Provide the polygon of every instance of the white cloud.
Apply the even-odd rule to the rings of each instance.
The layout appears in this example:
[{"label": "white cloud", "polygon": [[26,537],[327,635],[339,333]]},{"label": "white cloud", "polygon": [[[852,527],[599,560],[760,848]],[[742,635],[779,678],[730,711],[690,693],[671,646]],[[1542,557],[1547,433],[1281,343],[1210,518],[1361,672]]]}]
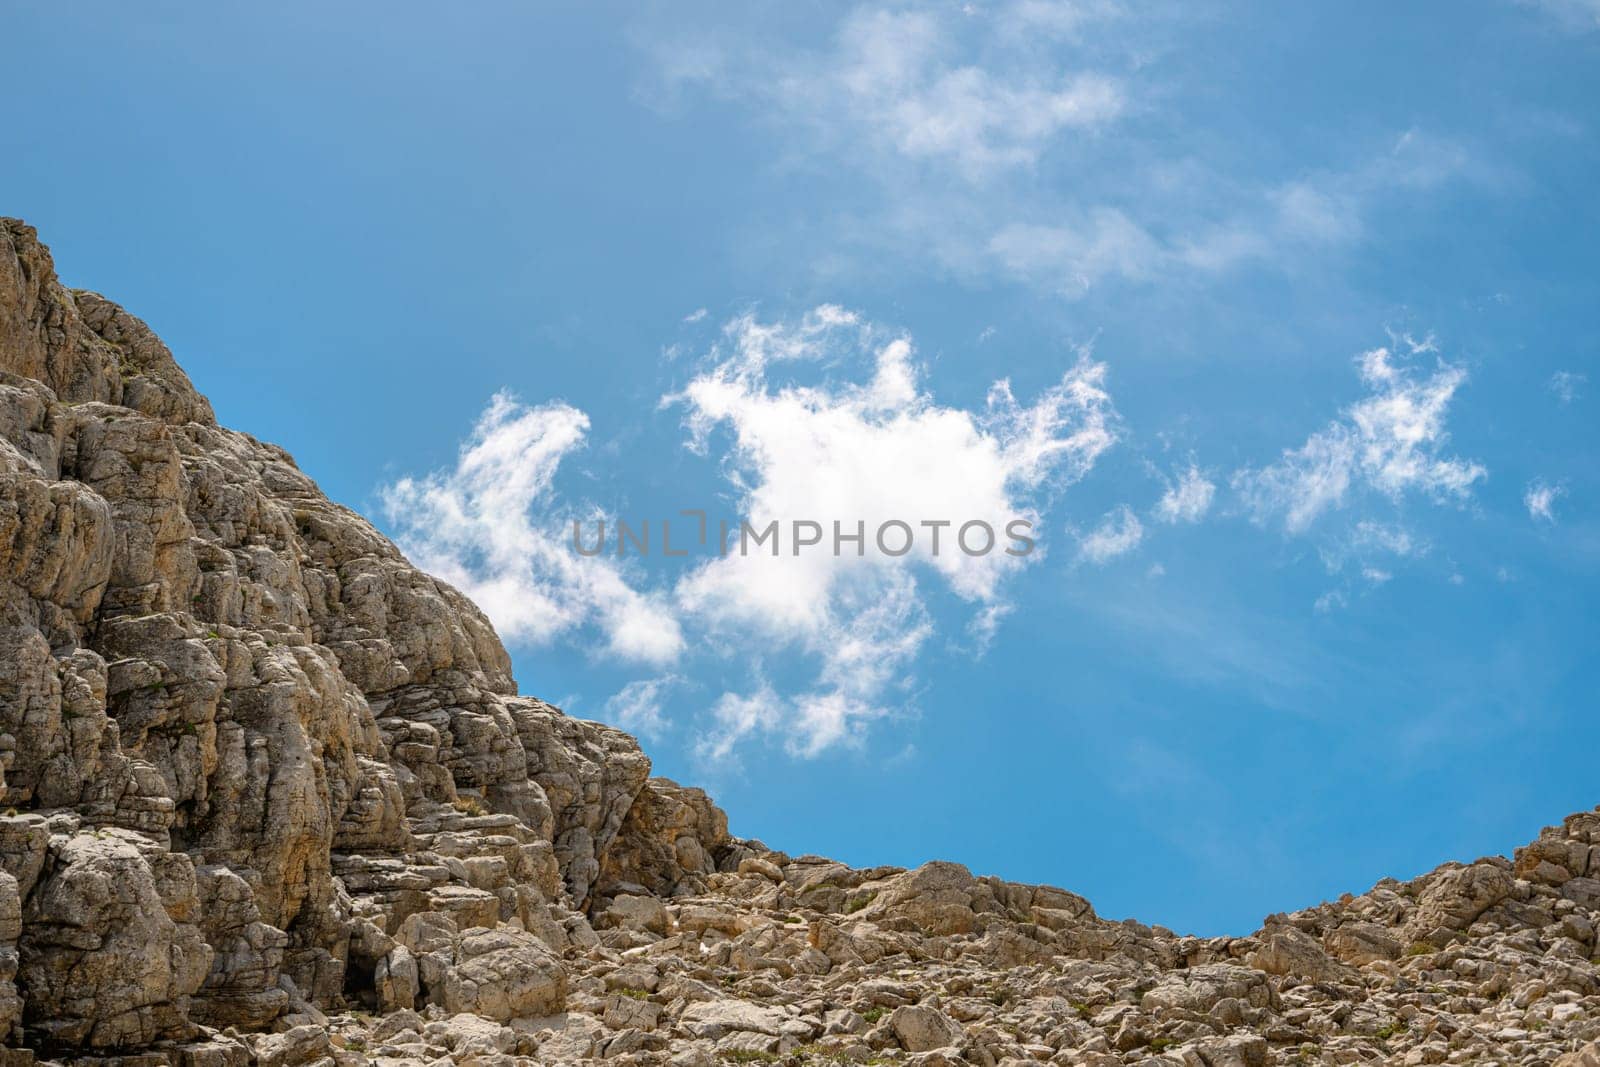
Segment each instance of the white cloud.
[{"label": "white cloud", "polygon": [[821,43],[783,41],[715,26],[660,25],[634,36],[654,61],[649,100],[679,101],[688,93],[708,93],[746,109],[774,128],[778,162],[787,168],[813,168],[825,176],[865,175],[837,197],[838,208],[811,225],[834,268],[858,249],[877,271],[885,254],[985,282],[997,275],[1076,298],[1102,283],[1155,283],[1172,277],[1229,271],[1255,264],[1286,271],[1305,270],[1325,253],[1365,240],[1375,208],[1476,169],[1462,148],[1419,130],[1398,131],[1385,143],[1350,146],[1345,165],[1267,175],[1240,173],[1238,157],[1198,147],[1172,97],[1216,88],[1185,85],[1183,65],[1163,62],[1186,48],[1197,13],[1181,5],[1146,7],[1133,19],[1118,3],[1001,0],[981,6],[869,3],[846,9]]},{"label": "white cloud", "polygon": [[[1339,418],[1265,468],[1240,470],[1231,483],[1258,522],[1281,518],[1287,533],[1304,533],[1323,513],[1343,507],[1353,488],[1369,488],[1396,500],[1408,492],[1419,492],[1437,500],[1465,500],[1474,484],[1488,473],[1481,464],[1441,455],[1449,438],[1444,425],[1451,399],[1467,377],[1463,369],[1440,361],[1431,374],[1423,374],[1404,363],[1397,363],[1389,348],[1380,348],[1362,354],[1358,360],[1361,379],[1370,395],[1346,409]],[[1411,343],[1413,356],[1431,350],[1431,342]]]},{"label": "white cloud", "polygon": [[1097,564],[1103,564],[1136,548],[1143,538],[1143,527],[1133,511],[1125,505],[1120,505],[1104,517],[1098,526],[1080,539],[1079,558]]},{"label": "white cloud", "polygon": [[967,628],[967,635],[972,643],[972,651],[975,657],[982,658],[992,646],[1003,620],[1014,610],[1011,605],[1000,603],[991,603],[978,611],[969,622]]},{"label": "white cloud", "polygon": [[1424,541],[1420,541],[1407,529],[1401,526],[1365,520],[1357,524],[1350,540],[1351,547],[1358,551],[1378,551],[1402,557],[1424,555],[1430,546]]},{"label": "white cloud", "polygon": [[[934,9],[862,6],[842,17],[826,49],[773,52],[752,43],[699,52],[699,62],[683,64],[677,42],[651,42],[664,78],[673,89],[696,84],[739,99],[759,99],[787,123],[810,129],[823,144],[853,143],[879,154],[952,167],[971,181],[999,171],[1032,165],[1049,143],[1066,130],[1096,128],[1116,119],[1126,106],[1118,80],[1090,70],[1064,71],[1055,64],[1027,63],[1029,48],[1000,31],[986,34],[1007,53],[1003,62],[986,64],[967,55],[961,41],[974,27]],[[1046,5],[1030,4],[1017,8],[1019,19],[1041,14]]]},{"label": "white cloud", "polygon": [[666,692],[683,681],[678,676],[670,674],[655,678],[633,681],[608,698],[604,706],[604,718],[637,735],[652,739],[660,737],[670,725],[663,709]]},{"label": "white cloud", "polygon": [[1345,533],[1324,540],[1318,550],[1328,571],[1333,574],[1353,564],[1363,576],[1379,584],[1374,575],[1392,575],[1391,569],[1396,561],[1421,558],[1431,551],[1431,544],[1400,524],[1361,520]]},{"label": "white cloud", "polygon": [[691,324],[699,322],[705,319],[708,314],[708,309],[701,307],[683,317],[682,322],[686,324]]},{"label": "white cloud", "polygon": [[1004,226],[989,240],[987,252],[997,266],[1016,277],[1034,280],[1069,296],[1081,295],[1105,278],[1115,276],[1127,280],[1140,280],[1151,276],[1161,265],[1165,252],[1147,232],[1119,210],[1100,206],[1089,211],[1073,226],[1012,223]]},{"label": "white cloud", "polygon": [[1083,31],[1098,23],[1110,23],[1119,20],[1127,13],[1120,0],[1017,0],[993,13],[997,35],[1024,45],[1041,41],[1079,39]]},{"label": "white cloud", "polygon": [[1160,145],[1132,148],[1148,156],[1141,169],[1152,177],[1130,198],[1128,188],[1101,189],[1091,176],[1070,184],[1075,194],[1066,202],[1028,208],[1031,215],[1048,215],[1049,223],[1000,218],[978,252],[967,251],[966,260],[976,270],[997,269],[1013,278],[1075,297],[1106,281],[1150,282],[1190,275],[1218,275],[1256,265],[1290,272],[1368,239],[1370,216],[1385,203],[1466,177],[1489,182],[1498,177],[1453,143],[1410,129],[1385,150],[1354,156],[1343,169],[1307,173],[1277,181],[1242,180],[1192,159],[1178,163],[1161,158]]},{"label": "white cloud", "polygon": [[1163,521],[1169,523],[1185,522],[1194,523],[1202,519],[1211,506],[1216,488],[1214,483],[1207,478],[1197,465],[1192,462],[1180,475],[1175,483],[1170,483],[1157,505],[1156,514]]},{"label": "white cloud", "polygon": [[494,396],[462,448],[454,468],[418,478],[405,477],[379,490],[383,511],[393,525],[397,542],[417,566],[455,585],[481,606],[507,641],[538,646],[593,624],[605,635],[608,652],[628,660],[659,664],[672,661],[683,649],[683,637],[669,605],[660,598],[637,591],[612,559],[580,557],[562,537],[574,518],[553,501],[552,483],[562,461],[583,446],[590,422],[583,412],[560,402],[530,408],[503,391]]},{"label": "white cloud", "polygon": [[757,690],[748,696],[730,692],[723,694],[710,710],[711,727],[703,736],[696,749],[697,755],[709,761],[720,762],[729,758],[739,743],[749,737],[778,729],[783,717],[780,700],[771,687],[763,683]]},{"label": "white cloud", "polygon": [[1562,404],[1570,404],[1581,396],[1581,389],[1587,382],[1587,376],[1581,373],[1565,371],[1559,371],[1552,375],[1550,382],[1550,389]]},{"label": "white cloud", "polygon": [[1536,521],[1555,523],[1554,505],[1557,499],[1566,493],[1565,487],[1558,484],[1552,485],[1541,479],[1529,484],[1524,495],[1524,503],[1531,518]]},{"label": "white cloud", "polygon": [[[1104,386],[1105,366],[1079,356],[1057,383],[1027,406],[1016,400],[1007,381],[996,382],[978,410],[941,406],[922,386],[923,371],[909,337],[882,332],[842,309],[824,305],[794,323],[763,323],[748,315],[731,322],[700,373],[663,403],[683,407],[692,447],[705,452],[726,442],[722,468],[739,495],[738,513],[755,530],[780,522],[781,555],[762,550],[706,561],[681,580],[676,591],[681,609],[723,643],[795,648],[817,664],[812,686],[761,707],[782,718],[782,731],[792,750],[807,756],[855,738],[868,721],[890,713],[912,679],[914,664],[933,627],[926,599],[941,588],[972,607],[978,637],[1003,614],[1005,580],[1039,556],[1008,556],[1006,526],[1016,518],[1039,524],[1039,510],[1053,490],[1082,476],[1115,440],[1114,413]],[[810,385],[774,383],[774,373],[825,364],[834,371],[863,361],[871,368],[862,380]],[[910,552],[895,558],[878,551],[873,534],[892,520],[909,524],[915,537]],[[793,520],[813,520],[824,530],[824,549],[792,553],[788,533]],[[988,523],[997,545],[985,556],[959,550],[960,527],[969,522]],[[866,533],[861,552],[847,542],[840,557],[831,552],[835,523],[842,534]],[[969,527],[967,544],[975,550],[987,543],[981,527]]]},{"label": "white cloud", "polygon": [[1317,614],[1326,614],[1347,606],[1347,599],[1344,593],[1338,590],[1331,590],[1320,596],[1314,601],[1313,608]]},{"label": "white cloud", "polygon": [[[1365,238],[1369,231],[1367,220],[1375,207],[1399,194],[1430,190],[1460,176],[1491,177],[1462,147],[1412,128],[1400,134],[1387,148],[1354,158],[1345,168],[1305,173],[1281,182],[1230,193],[1225,186],[1210,193],[1230,207],[1215,223],[1179,216],[1164,226],[1176,235],[1161,253],[1168,269],[1181,265],[1210,273],[1230,270],[1252,262],[1290,267],[1311,253],[1351,246]],[[1195,175],[1194,182],[1216,182],[1215,176]]]}]

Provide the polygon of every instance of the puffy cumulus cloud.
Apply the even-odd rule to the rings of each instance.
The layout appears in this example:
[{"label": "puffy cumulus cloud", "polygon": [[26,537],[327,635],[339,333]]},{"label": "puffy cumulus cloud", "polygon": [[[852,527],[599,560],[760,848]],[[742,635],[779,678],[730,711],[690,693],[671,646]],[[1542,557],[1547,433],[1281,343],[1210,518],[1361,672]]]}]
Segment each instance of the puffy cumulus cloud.
[{"label": "puffy cumulus cloud", "polygon": [[1191,462],[1167,487],[1156,507],[1156,515],[1166,523],[1188,522],[1193,524],[1203,518],[1210,508],[1214,498],[1216,486],[1200,469],[1195,463]]},{"label": "puffy cumulus cloud", "polygon": [[552,483],[563,460],[584,445],[590,422],[582,411],[560,402],[530,408],[505,391],[494,396],[462,446],[454,468],[419,477],[405,477],[380,489],[380,502],[398,543],[417,566],[455,585],[482,607],[505,639],[538,646],[592,625],[600,629],[610,653],[631,661],[660,664],[674,660],[683,649],[684,637],[670,605],[661,597],[637,591],[613,559],[580,557],[561,537],[573,518],[555,502]]},{"label": "puffy cumulus cloud", "polygon": [[1553,510],[1557,499],[1566,493],[1565,487],[1558,484],[1552,484],[1540,479],[1528,484],[1524,496],[1524,504],[1532,520],[1553,523],[1557,520]]},{"label": "puffy cumulus cloud", "polygon": [[[815,662],[814,681],[784,695],[769,694],[758,704],[731,702],[719,714],[726,722],[707,751],[714,755],[759,727],[780,730],[791,750],[807,756],[855,738],[868,721],[890,713],[913,682],[915,661],[934,629],[927,604],[931,591],[944,590],[972,607],[976,638],[990,637],[1004,612],[1006,579],[1039,557],[1006,535],[1013,520],[1039,526],[1040,508],[1054,489],[1082,477],[1117,437],[1104,366],[1080,355],[1055,384],[1029,403],[1018,401],[1007,381],[996,382],[976,411],[940,405],[922,386],[923,371],[910,337],[887,333],[837,307],[823,306],[793,323],[765,323],[747,315],[730,323],[695,377],[663,403],[683,410],[693,449],[720,452],[722,468],[739,495],[739,518],[755,531],[779,524],[778,553],[762,545],[705,562],[680,580],[675,593],[682,611],[724,645],[759,640],[765,648],[795,648]],[[802,363],[866,370],[857,379],[810,385],[774,380]],[[796,553],[789,534],[796,519],[817,523],[822,544]],[[910,530],[891,534],[881,545],[875,536],[899,522]],[[858,543],[833,540],[863,533]]]},{"label": "puffy cumulus cloud", "polygon": [[[1357,359],[1360,377],[1370,393],[1298,448],[1285,450],[1278,461],[1263,468],[1241,470],[1231,483],[1258,522],[1281,520],[1287,533],[1302,534],[1324,513],[1344,507],[1353,491],[1365,487],[1395,500],[1412,491],[1439,500],[1466,500],[1476,482],[1486,476],[1486,469],[1478,463],[1443,455],[1449,437],[1445,425],[1450,402],[1467,377],[1464,370],[1439,360],[1429,374],[1397,360],[1388,347],[1365,352]],[[1410,343],[1412,357],[1432,351],[1432,342]]]},{"label": "puffy cumulus cloud", "polygon": [[1079,559],[1097,564],[1102,564],[1134,550],[1141,543],[1144,533],[1143,526],[1130,508],[1122,505],[1107,514],[1095,528],[1080,538]]}]

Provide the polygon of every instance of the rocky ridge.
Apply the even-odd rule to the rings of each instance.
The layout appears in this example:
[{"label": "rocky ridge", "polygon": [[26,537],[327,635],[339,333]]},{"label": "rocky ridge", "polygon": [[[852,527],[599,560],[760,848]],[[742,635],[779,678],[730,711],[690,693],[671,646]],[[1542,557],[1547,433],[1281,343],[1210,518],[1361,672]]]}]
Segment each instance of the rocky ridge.
[{"label": "rocky ridge", "polygon": [[1134,922],[1108,922],[1070,891],[977,877],[955,864],[859,869],[730,837],[725,816],[704,793],[655,776],[634,738],[517,693],[506,654],[485,617],[454,589],[418,571],[360,516],[327,500],[282,450],[221,426],[158,337],[105,297],[62,287],[32,227],[0,218],[0,1045],[5,1067],[39,1061],[192,1067],[405,1065],[828,1063],[1171,1065],[1230,1067],[1299,1063],[1600,1064],[1600,810],[1571,816],[1508,859],[1487,857],[1269,920],[1252,937],[1196,939]]}]

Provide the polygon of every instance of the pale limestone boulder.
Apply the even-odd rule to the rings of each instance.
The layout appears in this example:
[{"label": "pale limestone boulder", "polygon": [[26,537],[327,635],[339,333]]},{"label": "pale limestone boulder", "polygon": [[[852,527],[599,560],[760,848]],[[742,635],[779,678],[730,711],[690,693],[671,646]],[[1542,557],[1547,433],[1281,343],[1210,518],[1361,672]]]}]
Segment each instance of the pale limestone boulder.
[{"label": "pale limestone boulder", "polygon": [[1481,862],[1445,870],[1432,876],[1419,897],[1416,913],[1408,924],[1413,940],[1439,940],[1453,932],[1466,929],[1488,910],[1511,897],[1515,889],[1515,881],[1507,863]]},{"label": "pale limestone boulder", "polygon": [[655,897],[624,893],[613,898],[605,911],[601,914],[598,925],[603,928],[616,928],[646,931],[663,936],[669,932],[672,924],[670,915],[662,901]]},{"label": "pale limestone boulder", "polygon": [[1391,960],[1399,958],[1404,948],[1400,941],[1385,927],[1374,922],[1357,921],[1338,926],[1327,933],[1324,938],[1327,950],[1338,959],[1358,967],[1379,960]]},{"label": "pale limestone boulder", "polygon": [[517,1017],[552,1015],[565,1009],[567,976],[559,958],[534,936],[518,930],[504,929],[474,929],[463,932],[455,946],[454,964],[444,976],[441,1004],[451,1014],[465,1012],[504,1022]]},{"label": "pale limestone boulder", "polygon": [[1319,982],[1352,981],[1356,976],[1351,969],[1330,958],[1311,936],[1293,927],[1279,925],[1269,927],[1259,935],[1260,947],[1248,957],[1250,965],[1273,975],[1289,975]]},{"label": "pale limestone boulder", "polygon": [[1141,1009],[1156,1014],[1167,1012],[1206,1015],[1225,999],[1231,999],[1258,1009],[1272,1004],[1274,994],[1266,974],[1255,969],[1225,964],[1208,964],[1175,972],[1162,978],[1141,999]]},{"label": "pale limestone boulder", "polygon": [[[967,934],[980,930],[983,924],[980,912],[994,907],[991,892],[962,865],[935,860],[909,872],[893,876],[877,888],[864,907],[859,909],[859,916],[885,926],[916,930],[930,935]],[[858,895],[851,900],[863,899]]]},{"label": "pale limestone boulder", "polygon": [[898,1008],[890,1015],[889,1023],[901,1047],[909,1052],[918,1053],[954,1047],[961,1043],[964,1033],[959,1025],[938,1009],[924,1005],[906,1005]]},{"label": "pale limestone boulder", "polygon": [[677,1020],[677,1025],[692,1036],[715,1040],[731,1033],[747,1033],[777,1037],[788,1032],[795,1020],[794,1012],[780,1007],[761,1005],[738,999],[718,999],[692,1003],[685,1008]]},{"label": "pale limestone boulder", "polygon": [[662,1006],[650,1001],[627,995],[613,994],[606,999],[602,1020],[608,1028],[619,1030],[633,1029],[651,1031],[656,1028],[662,1012]]},{"label": "pale limestone boulder", "polygon": [[1269,1062],[1269,1043],[1257,1034],[1237,1034],[1218,1038],[1201,1039],[1174,1051],[1186,1067],[1265,1067]]},{"label": "pale limestone boulder", "polygon": [[333,1050],[326,1027],[308,1023],[280,1033],[258,1036],[251,1041],[257,1067],[305,1067],[331,1057]]},{"label": "pale limestone boulder", "polygon": [[775,883],[784,883],[784,874],[778,865],[765,858],[758,856],[745,856],[739,860],[737,867],[738,873],[754,875],[765,878]]}]

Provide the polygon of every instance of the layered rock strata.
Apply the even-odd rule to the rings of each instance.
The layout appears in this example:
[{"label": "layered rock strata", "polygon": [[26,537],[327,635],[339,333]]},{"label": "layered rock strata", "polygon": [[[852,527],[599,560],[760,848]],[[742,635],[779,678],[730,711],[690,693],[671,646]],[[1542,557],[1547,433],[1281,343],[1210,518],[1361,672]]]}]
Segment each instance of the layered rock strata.
[{"label": "layered rock strata", "polygon": [[1508,859],[1486,858],[1270,920],[1252,937],[1200,939],[1097,916],[1087,901],[1064,890],[977,877],[952,864],[862,870],[737,839],[706,794],[656,777],[634,738],[516,693],[507,655],[484,616],[455,590],[417,570],[360,516],[327,500],[282,450],[221,426],[161,341],[139,320],[96,293],[65,289],[31,227],[0,219],[0,1042],[7,1067],[38,1060],[202,1067],[397,1064],[1001,1063],[1229,1065],[1361,1062],[1599,1064],[1600,811],[1574,815]]}]

